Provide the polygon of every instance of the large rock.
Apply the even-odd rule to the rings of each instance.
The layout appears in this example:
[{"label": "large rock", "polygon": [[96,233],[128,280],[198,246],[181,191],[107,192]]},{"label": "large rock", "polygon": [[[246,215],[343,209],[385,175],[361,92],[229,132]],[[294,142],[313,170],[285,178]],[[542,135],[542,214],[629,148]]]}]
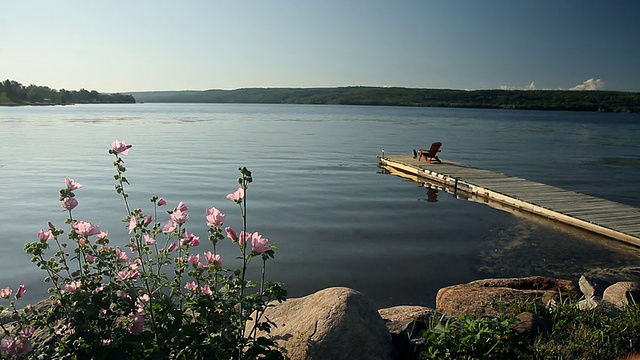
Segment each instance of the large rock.
[{"label": "large rock", "polygon": [[534,337],[542,333],[546,333],[551,331],[553,327],[552,321],[548,319],[532,313],[530,312],[523,312],[516,316],[519,322],[513,326],[513,329],[520,335],[525,338],[530,337]]},{"label": "large rock", "polygon": [[437,315],[434,309],[421,306],[397,306],[378,310],[379,314],[385,322],[392,338],[394,348],[398,358],[408,360],[419,359],[419,345],[422,340],[422,334],[428,327],[429,323],[433,317]]},{"label": "large rock", "polygon": [[301,298],[293,298],[269,308],[265,312],[266,317],[278,326],[271,329],[271,336],[287,357],[293,360],[304,359],[314,360],[337,359],[394,359],[394,353],[391,338],[384,322],[371,302],[362,294],[352,289],[340,287],[325,289]]},{"label": "large rock", "polygon": [[623,308],[630,305],[640,304],[640,283],[625,281],[623,282],[618,282],[606,288],[603,294],[603,300],[611,303],[620,308]]},{"label": "large rock", "polygon": [[517,314],[516,310],[513,305],[518,302],[544,298],[550,302],[561,293],[565,295],[571,294],[575,295],[579,294],[579,287],[570,281],[539,276],[532,277],[476,280],[466,284],[450,286],[439,290],[436,297],[436,310],[447,315],[457,317],[465,314],[496,317],[505,316],[513,316]]}]

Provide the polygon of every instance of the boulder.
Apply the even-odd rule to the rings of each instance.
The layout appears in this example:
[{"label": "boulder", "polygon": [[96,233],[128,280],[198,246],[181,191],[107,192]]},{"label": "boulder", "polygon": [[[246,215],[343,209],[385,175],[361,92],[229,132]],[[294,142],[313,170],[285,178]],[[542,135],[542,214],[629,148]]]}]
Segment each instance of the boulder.
[{"label": "boulder", "polygon": [[611,303],[620,308],[623,308],[630,305],[640,304],[640,283],[636,282],[624,281],[622,282],[618,282],[606,288],[603,294],[603,300]]},{"label": "boulder", "polygon": [[[277,325],[270,332],[272,338],[287,357],[293,360],[304,359],[322,360],[327,359],[394,359],[394,352],[390,334],[377,310],[365,296],[355,290],[343,287],[332,287],[301,298],[292,298],[266,309],[264,316]],[[253,324],[247,324],[248,328]]]},{"label": "boulder", "polygon": [[551,331],[553,327],[553,323],[551,320],[529,312],[524,312],[517,315],[519,322],[512,327],[520,336],[525,337],[534,337],[540,334],[545,333]]},{"label": "boulder", "polygon": [[579,295],[579,288],[571,281],[539,276],[535,277],[491,279],[478,280],[465,284],[451,286],[440,289],[436,297],[436,311],[456,317],[466,314],[478,316],[489,316],[496,317],[517,315],[515,304],[529,300],[545,298],[547,302],[552,303],[554,298],[560,294],[567,295]]},{"label": "boulder", "polygon": [[430,308],[421,306],[397,306],[378,310],[379,314],[385,322],[392,339],[394,348],[398,358],[410,360],[419,359],[419,345],[422,340],[422,334],[428,327],[429,323],[434,316],[438,316],[434,310]]},{"label": "boulder", "polygon": [[13,321],[12,314],[13,313],[7,310],[4,310],[0,312],[0,324],[2,324],[3,325]]}]

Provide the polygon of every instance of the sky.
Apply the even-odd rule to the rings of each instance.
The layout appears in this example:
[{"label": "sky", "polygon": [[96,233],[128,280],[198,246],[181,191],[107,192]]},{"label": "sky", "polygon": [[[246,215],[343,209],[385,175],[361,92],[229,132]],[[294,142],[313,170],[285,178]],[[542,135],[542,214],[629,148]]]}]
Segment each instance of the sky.
[{"label": "sky", "polygon": [[76,90],[83,88],[103,92],[224,89],[276,87],[394,86],[418,88],[475,89],[562,89],[640,91],[640,0],[253,0],[109,0],[66,0],[62,1],[0,0],[0,78],[59,89]]}]

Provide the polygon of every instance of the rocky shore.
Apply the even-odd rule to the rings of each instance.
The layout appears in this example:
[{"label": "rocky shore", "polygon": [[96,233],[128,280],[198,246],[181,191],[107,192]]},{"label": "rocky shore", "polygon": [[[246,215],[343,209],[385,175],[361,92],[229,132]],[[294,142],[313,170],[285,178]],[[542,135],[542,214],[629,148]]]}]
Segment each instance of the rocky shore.
[{"label": "rocky shore", "polygon": [[[435,319],[458,317],[465,315],[477,317],[505,317],[516,316],[520,321],[513,328],[524,338],[552,330],[552,321],[531,313],[517,313],[516,305],[531,300],[541,300],[546,307],[554,307],[562,300],[570,297],[581,299],[576,306],[583,311],[605,311],[611,313],[640,302],[640,281],[610,281],[584,274],[579,280],[575,281],[539,276],[519,278],[503,278],[478,280],[463,284],[450,286],[440,289],[437,294],[435,308],[408,305],[377,309],[369,299],[356,290],[344,287],[330,287],[300,298],[292,298],[268,308],[263,315],[276,325],[271,329],[270,334],[284,354],[292,360],[348,359],[353,360],[391,360],[418,359],[423,340],[421,335]],[[10,325],[13,320],[6,310],[0,316],[0,323]],[[46,300],[33,305],[37,309],[43,309],[52,305]],[[40,336],[39,343],[48,341]]]},{"label": "rocky shore", "polygon": [[267,309],[264,315],[278,326],[271,330],[271,335],[285,354],[292,359],[350,359],[354,360],[389,359],[418,359],[422,333],[434,317],[458,317],[463,315],[484,316],[516,316],[520,321],[513,328],[524,337],[548,331],[553,327],[551,321],[531,313],[516,313],[513,305],[528,300],[540,299],[547,306],[553,307],[562,299],[572,296],[584,298],[577,305],[585,311],[613,311],[640,301],[640,283],[629,281],[612,283],[583,275],[578,281],[565,280],[539,276],[521,278],[487,279],[442,288],[438,291],[435,309],[422,306],[398,306],[377,310],[364,295],[353,289],[341,287],[328,288],[300,298],[293,298]]}]

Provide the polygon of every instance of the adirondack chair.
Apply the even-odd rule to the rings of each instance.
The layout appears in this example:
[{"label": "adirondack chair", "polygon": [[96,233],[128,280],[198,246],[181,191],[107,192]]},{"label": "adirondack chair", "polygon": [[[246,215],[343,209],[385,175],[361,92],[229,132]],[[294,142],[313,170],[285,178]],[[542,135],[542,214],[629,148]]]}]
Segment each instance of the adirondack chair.
[{"label": "adirondack chair", "polygon": [[441,142],[434,142],[431,146],[429,150],[426,150],[422,148],[419,149],[419,155],[418,159],[420,162],[420,160],[423,156],[427,162],[430,163],[441,163],[440,159],[438,158],[437,153],[441,151],[440,148],[442,144]]}]

